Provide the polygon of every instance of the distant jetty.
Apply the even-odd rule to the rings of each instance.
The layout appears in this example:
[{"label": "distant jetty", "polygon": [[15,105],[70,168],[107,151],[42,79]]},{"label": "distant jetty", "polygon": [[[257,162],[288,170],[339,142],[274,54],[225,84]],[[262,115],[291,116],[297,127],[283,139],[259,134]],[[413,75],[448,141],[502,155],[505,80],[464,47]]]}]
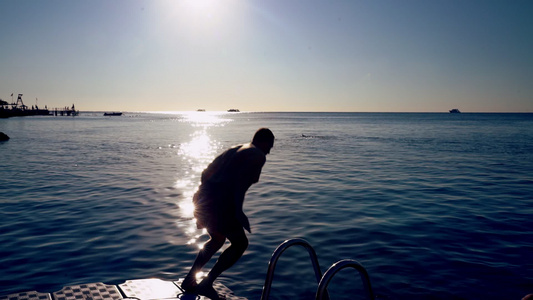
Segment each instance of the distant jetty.
[{"label": "distant jetty", "polygon": [[[67,107],[61,108],[56,108],[51,111],[46,105],[44,109],[40,108],[36,105],[31,107],[31,108],[24,104],[22,98],[23,94],[18,94],[17,101],[15,102],[9,103],[1,99],[0,100],[0,118],[18,117],[27,116],[49,116],[53,115],[58,116],[76,116],[80,113],[75,108],[74,103],[71,108]],[[13,93],[11,96],[13,97]]]},{"label": "distant jetty", "polygon": [[73,104],[71,108],[67,107],[65,107],[61,109],[56,108],[53,113],[56,116],[77,116],[79,115],[79,111],[76,110],[74,104]]},{"label": "distant jetty", "polygon": [[[9,103],[5,101],[0,99],[0,118],[6,118],[18,116],[25,116],[46,115],[51,115],[48,109],[45,105],[45,109],[41,109],[36,105],[30,108],[24,104],[22,98],[23,94],[19,94],[16,102]],[[13,97],[13,93],[11,96]]]}]

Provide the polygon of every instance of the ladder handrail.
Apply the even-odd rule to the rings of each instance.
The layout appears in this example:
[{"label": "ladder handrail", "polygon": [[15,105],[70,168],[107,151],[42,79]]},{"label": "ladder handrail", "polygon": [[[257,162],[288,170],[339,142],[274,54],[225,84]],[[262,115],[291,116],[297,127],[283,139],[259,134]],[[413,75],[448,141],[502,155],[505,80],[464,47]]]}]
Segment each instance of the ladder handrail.
[{"label": "ladder handrail", "polygon": [[345,268],[351,267],[356,269],[359,273],[363,282],[364,287],[369,299],[374,300],[374,295],[372,290],[369,276],[365,268],[358,262],[354,260],[349,259],[345,259],[339,261],[331,266],[324,274],[319,284],[316,295],[316,300],[327,299],[328,296],[327,291],[327,287],[332,279],[336,273]]},{"label": "ladder handrail", "polygon": [[261,297],[261,300],[267,300],[269,297],[272,282],[275,268],[278,260],[282,253],[287,249],[295,245],[299,245],[305,248],[308,252],[310,256],[313,266],[317,282],[318,283],[321,281],[322,275],[319,265],[317,256],[315,251],[311,245],[305,240],[300,238],[293,238],[295,239],[286,240],[276,248],[269,262],[268,267],[267,274]]}]

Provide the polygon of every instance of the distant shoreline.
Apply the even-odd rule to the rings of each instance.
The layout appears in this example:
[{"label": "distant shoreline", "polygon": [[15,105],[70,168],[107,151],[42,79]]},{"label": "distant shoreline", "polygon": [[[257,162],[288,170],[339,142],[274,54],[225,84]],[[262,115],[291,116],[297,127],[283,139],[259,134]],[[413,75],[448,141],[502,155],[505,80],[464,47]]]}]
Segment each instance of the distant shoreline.
[{"label": "distant shoreline", "polygon": [[[378,111],[374,112],[340,111],[240,111],[240,113],[335,113],[358,114],[451,114],[447,111],[437,112],[380,112]],[[103,110],[101,111],[80,111],[80,113],[102,113],[113,111],[113,112],[132,113],[143,113],[166,114],[191,113],[213,113],[236,114],[231,112],[223,111],[204,111],[200,112],[196,111],[143,111],[109,110]],[[533,114],[533,111],[529,112],[461,112],[461,114]]]}]

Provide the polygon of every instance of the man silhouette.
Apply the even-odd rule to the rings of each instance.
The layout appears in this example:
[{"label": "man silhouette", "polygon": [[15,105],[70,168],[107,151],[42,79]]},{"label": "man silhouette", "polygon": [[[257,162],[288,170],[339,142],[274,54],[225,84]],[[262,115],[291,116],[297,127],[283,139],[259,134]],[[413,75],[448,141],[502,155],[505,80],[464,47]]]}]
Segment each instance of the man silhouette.
[{"label": "man silhouette", "polygon": [[[249,221],[243,211],[243,204],[246,191],[253,184],[258,182],[262,168],[274,143],[274,135],[268,128],[261,128],[255,133],[251,143],[244,144],[233,147],[227,150],[214,159],[212,163],[202,172],[200,187],[193,197],[195,208],[194,215],[197,221],[197,228],[205,228],[211,237],[199,252],[189,272],[182,283],[182,288],[188,293],[193,293],[202,295],[212,299],[222,299],[213,288],[214,281],[221,273],[231,267],[242,255],[249,245],[244,229],[251,233]],[[224,244],[227,238],[232,244],[222,253],[208,275],[197,285],[196,275],[202,268]]]}]

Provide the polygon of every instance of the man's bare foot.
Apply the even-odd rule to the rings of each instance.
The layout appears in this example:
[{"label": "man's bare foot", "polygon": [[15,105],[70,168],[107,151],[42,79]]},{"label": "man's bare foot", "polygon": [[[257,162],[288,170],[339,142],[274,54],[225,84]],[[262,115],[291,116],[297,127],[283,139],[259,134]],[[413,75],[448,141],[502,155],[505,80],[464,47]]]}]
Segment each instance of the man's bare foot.
[{"label": "man's bare foot", "polygon": [[219,296],[217,292],[215,290],[212,285],[209,284],[204,281],[201,281],[196,288],[196,292],[200,295],[205,296],[211,299],[216,300],[224,300],[227,298],[224,296]]},{"label": "man's bare foot", "polygon": [[194,277],[190,277],[189,276],[185,277],[181,284],[181,288],[187,293],[196,293],[196,290],[198,285]]}]

